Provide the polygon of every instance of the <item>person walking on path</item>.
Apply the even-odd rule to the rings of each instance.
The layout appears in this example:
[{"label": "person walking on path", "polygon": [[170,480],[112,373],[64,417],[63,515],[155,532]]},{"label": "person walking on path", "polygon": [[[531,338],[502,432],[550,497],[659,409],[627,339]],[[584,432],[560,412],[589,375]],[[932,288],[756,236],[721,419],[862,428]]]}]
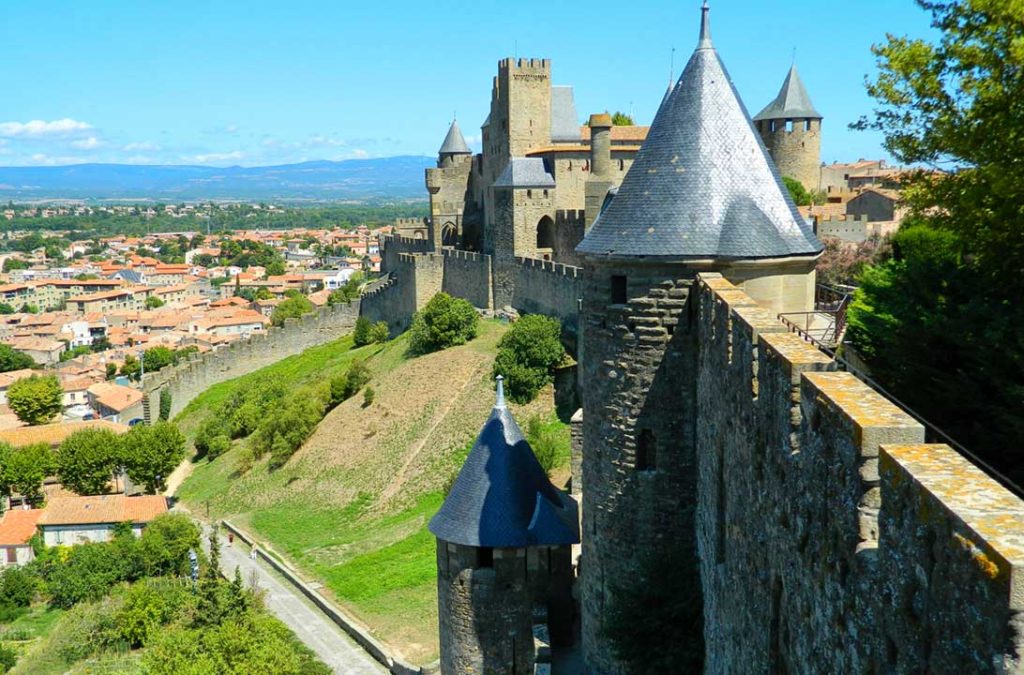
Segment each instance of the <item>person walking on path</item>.
[{"label": "person walking on path", "polygon": [[254,561],[258,560],[257,559],[257,548],[255,544],[251,547],[250,554],[250,559]]}]

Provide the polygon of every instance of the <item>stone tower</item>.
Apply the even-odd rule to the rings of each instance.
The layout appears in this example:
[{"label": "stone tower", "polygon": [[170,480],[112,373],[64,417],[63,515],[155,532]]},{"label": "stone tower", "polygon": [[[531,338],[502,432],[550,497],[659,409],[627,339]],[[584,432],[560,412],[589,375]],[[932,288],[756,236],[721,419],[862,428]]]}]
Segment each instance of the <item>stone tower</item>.
[{"label": "stone tower", "polygon": [[[695,438],[697,345],[689,297],[697,272],[719,271],[772,311],[803,311],[813,302],[814,266],[822,247],[794,207],[743,106],[712,43],[707,5],[702,12],[699,44],[674,88],[663,103],[631,169],[576,251],[583,257],[582,351],[583,409],[583,545],[581,561],[582,639],[587,672],[604,675],[627,672],[606,635],[604,622],[655,558],[672,556],[679,574],[690,580],[694,597],[701,597],[695,533],[696,485]],[[700,635],[694,637],[694,650],[702,650]]]},{"label": "stone tower", "polygon": [[777,97],[754,118],[756,126],[780,173],[800,181],[808,191],[820,190],[821,176],[820,163],[821,147],[821,129],[822,117],[814,107],[794,63],[791,68]]},{"label": "stone tower", "polygon": [[534,675],[534,616],[547,616],[553,646],[572,642],[571,547],[579,538],[576,502],[552,486],[505,404],[501,377],[497,378],[497,402],[439,512],[433,517],[428,528],[437,538],[439,625],[442,675],[485,673],[492,675]]},{"label": "stone tower", "polygon": [[463,232],[463,217],[465,206],[468,200],[469,184],[472,168],[472,153],[463,136],[457,121],[453,121],[439,151],[437,168],[426,169],[426,185],[430,198],[430,237],[436,252],[443,246],[453,246],[458,243]]},{"label": "stone tower", "polygon": [[616,178],[612,170],[611,147],[611,133],[613,125],[610,114],[604,113],[591,115],[588,125],[591,130],[591,169],[585,186],[585,227],[589,228],[595,221],[603,206],[608,193],[616,184]]}]

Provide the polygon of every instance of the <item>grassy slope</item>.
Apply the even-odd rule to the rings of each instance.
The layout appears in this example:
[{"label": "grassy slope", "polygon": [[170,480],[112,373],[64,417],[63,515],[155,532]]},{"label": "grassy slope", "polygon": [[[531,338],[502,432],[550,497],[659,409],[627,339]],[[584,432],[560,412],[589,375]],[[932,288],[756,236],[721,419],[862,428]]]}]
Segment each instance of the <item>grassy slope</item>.
[{"label": "grassy slope", "polygon": [[[303,447],[284,468],[269,473],[264,461],[243,477],[234,472],[241,444],[211,463],[200,462],[177,494],[197,512],[204,513],[208,501],[212,517],[227,517],[249,527],[300,568],[325,583],[325,589],[407,659],[423,663],[437,657],[434,541],[425,526],[442,501],[444,486],[460,465],[494,402],[489,374],[497,342],[506,328],[495,322],[484,322],[480,336],[468,345],[413,359],[406,357],[407,342],[404,336],[384,346],[350,350],[347,340],[318,347],[264,369],[293,386],[332,375],[357,355],[368,360],[377,400],[366,409],[358,395],[330,413]],[[178,419],[186,433],[193,433],[210,409],[246,378],[216,386],[192,403]],[[534,413],[553,420],[553,397],[550,387],[533,404],[514,410],[521,422]],[[562,464],[567,464],[568,430],[560,423],[552,421],[566,436]]]}]

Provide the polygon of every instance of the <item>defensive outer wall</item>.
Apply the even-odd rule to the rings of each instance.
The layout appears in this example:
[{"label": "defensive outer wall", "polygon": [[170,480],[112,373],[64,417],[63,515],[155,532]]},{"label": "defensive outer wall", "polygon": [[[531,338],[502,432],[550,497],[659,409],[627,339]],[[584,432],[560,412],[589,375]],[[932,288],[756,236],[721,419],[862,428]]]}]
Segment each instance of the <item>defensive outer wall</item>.
[{"label": "defensive outer wall", "polygon": [[360,302],[349,303],[323,307],[298,319],[287,319],[283,327],[270,327],[264,334],[255,334],[247,340],[239,340],[222,349],[195,357],[180,365],[166,367],[155,373],[147,373],[143,387],[147,424],[155,421],[159,391],[168,390],[172,397],[171,418],[180,413],[191,400],[213,385],[248,374],[312,347],[329,342],[352,332],[359,314]]},{"label": "defensive outer wall", "polygon": [[[443,248],[441,252],[429,252],[429,242],[397,236],[386,236],[382,238],[384,280],[367,289],[362,298],[361,315],[374,322],[386,321],[393,335],[408,329],[413,315],[437,293],[443,291],[453,296],[469,300],[475,307],[486,310],[502,309],[493,307],[493,261],[490,255]],[[581,268],[536,259],[516,257],[511,268],[514,285],[511,306],[519,312],[543,314],[560,318],[567,337],[574,343],[577,332],[578,303],[581,293]]]},{"label": "defensive outer wall", "polygon": [[699,349],[696,428],[698,484],[697,533],[705,607],[706,672],[965,673],[1024,673],[1024,503],[945,445],[923,445],[924,431],[913,419],[847,372],[834,372],[832,360],[783,328],[779,321],[718,275],[702,274],[694,297]]}]

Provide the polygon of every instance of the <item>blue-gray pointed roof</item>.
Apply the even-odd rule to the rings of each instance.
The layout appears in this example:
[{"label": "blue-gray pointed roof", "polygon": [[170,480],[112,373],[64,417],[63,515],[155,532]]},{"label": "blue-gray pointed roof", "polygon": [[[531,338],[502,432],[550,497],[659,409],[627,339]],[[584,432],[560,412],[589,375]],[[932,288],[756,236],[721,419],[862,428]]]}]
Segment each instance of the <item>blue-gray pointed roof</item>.
[{"label": "blue-gray pointed roof", "polygon": [[581,130],[575,104],[573,87],[569,86],[556,86],[551,86],[551,128],[550,132],[552,142],[571,142],[578,143],[581,139]]},{"label": "blue-gray pointed roof", "polygon": [[446,137],[439,151],[439,155],[464,154],[472,154],[465,140],[457,122],[453,120]]},{"label": "blue-gray pointed roof", "polygon": [[699,45],[669,96],[660,107],[643,146],[615,196],[595,222],[576,251],[593,256],[637,256],[676,259],[712,258],[745,259],[816,255],[823,249],[809,225],[801,218],[760,139],[712,43],[707,7],[703,11]]},{"label": "blue-gray pointed roof", "polygon": [[776,99],[773,101],[754,117],[754,121],[778,119],[823,119],[815,108],[794,64],[793,64]]},{"label": "blue-gray pointed roof", "polygon": [[493,184],[493,188],[506,189],[545,188],[556,188],[556,182],[552,175],[548,173],[542,158],[527,158],[517,157],[509,160],[503,172]]},{"label": "blue-gray pointed roof", "polygon": [[430,522],[429,529],[438,539],[467,546],[499,548],[519,548],[544,545],[567,545],[579,542],[578,517],[575,502],[551,484],[518,426],[504,403],[499,384],[499,400],[483,428],[441,508]]}]

